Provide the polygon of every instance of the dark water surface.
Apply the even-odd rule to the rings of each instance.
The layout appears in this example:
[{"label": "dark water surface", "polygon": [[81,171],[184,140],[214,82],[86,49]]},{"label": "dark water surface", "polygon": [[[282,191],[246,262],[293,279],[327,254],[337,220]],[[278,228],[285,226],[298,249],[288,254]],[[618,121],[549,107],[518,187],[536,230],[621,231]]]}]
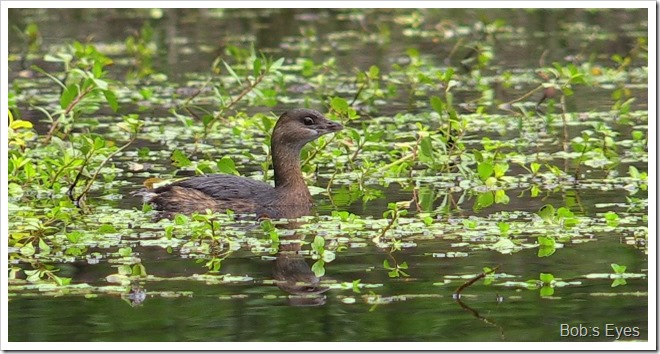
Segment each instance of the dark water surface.
[{"label": "dark water surface", "polygon": [[[597,232],[584,242],[568,242],[550,257],[539,257],[534,247],[507,255],[487,248],[468,247],[459,243],[486,244],[494,235],[481,231],[482,242],[450,229],[440,238],[417,233],[404,240],[413,244],[395,253],[397,263],[407,262],[409,277],[390,278],[382,265],[390,249],[376,247],[368,238],[340,253],[327,265],[322,284],[333,284],[330,289],[308,298],[292,295],[273,284],[276,267],[275,255],[242,248],[223,261],[220,273],[246,278],[211,285],[196,277],[209,270],[180,252],[157,246],[145,246],[144,240],[154,239],[153,231],[132,225],[138,236],[125,235],[151,276],[168,279],[143,283],[144,302],[133,307],[127,293],[44,296],[37,291],[13,292],[9,302],[9,341],[535,341],[611,341],[611,326],[637,328],[639,335],[620,340],[648,340],[648,286],[646,277],[627,279],[627,285],[611,288],[611,279],[586,278],[590,274],[611,273],[610,263],[625,264],[630,273],[647,273],[648,261],[645,249],[626,244],[624,235],[615,230]],[[86,39],[109,46],[118,43],[150,21],[158,47],[155,68],[183,87],[193,75],[205,72],[228,43],[253,47],[291,62],[302,55],[320,63],[334,55],[349,84],[357,68],[364,71],[374,64],[384,69],[406,58],[405,49],[416,47],[424,57],[443,67],[451,53],[457,39],[404,35],[411,27],[395,19],[414,20],[413,10],[191,10],[165,10],[163,15],[149,20],[147,11],[103,10],[11,9],[10,28],[37,22],[46,47]],[[456,25],[456,31],[473,26],[477,19],[501,19],[516,30],[505,32],[494,41],[495,58],[489,69],[494,73],[526,71],[556,61],[563,62],[576,53],[598,53],[592,61],[610,67],[612,54],[626,54],[637,37],[646,35],[646,10],[583,11],[563,10],[438,9],[423,11],[421,31]],[[551,193],[544,199],[517,196],[525,189],[508,191],[512,202],[475,212],[470,201],[462,205],[463,212],[441,219],[448,224],[459,224],[471,217],[487,218],[504,211],[536,212],[543,204],[564,205],[565,200],[577,194],[581,201],[580,216],[603,218],[599,203],[624,203],[623,190],[603,184],[602,188],[581,187]],[[79,262],[58,265],[61,276],[73,278],[72,284],[107,285],[106,277],[116,272],[116,266],[104,258],[98,263]],[[360,201],[339,208],[363,217],[381,218],[389,202],[409,200],[411,193],[394,183],[386,187],[374,185],[385,197],[363,205]],[[568,111],[580,112],[609,111],[612,88],[600,86],[576,92],[567,102]],[[541,296],[539,290],[501,285],[507,280],[522,282],[538,278],[544,272],[578,285],[556,287],[553,296]],[[117,191],[125,198],[94,202],[125,210],[142,209],[141,199],[127,195],[140,186],[144,177],[124,176],[127,182]],[[452,296],[457,287],[490,265],[512,279],[499,278],[492,286],[479,281],[465,290],[460,303]],[[539,83],[531,80],[494,93],[504,101],[518,97]],[[647,110],[646,82],[630,83],[636,99],[632,110]],[[407,109],[408,103],[404,98],[383,104],[379,113],[385,116]],[[308,256],[286,264],[295,272],[307,274],[314,260]],[[360,35],[386,29],[392,34],[387,44],[363,39]],[[323,194],[315,196],[318,214],[326,217],[335,209]],[[590,327],[589,335],[562,336],[561,325]],[[165,109],[151,113],[160,124],[174,124]],[[17,33],[10,31],[9,52],[21,52]],[[167,145],[144,139],[136,145],[166,151]],[[357,293],[338,285],[355,281],[368,285]],[[477,98],[479,93],[458,91],[455,98],[460,101]],[[243,173],[259,170],[257,162],[247,162],[238,168]],[[309,242],[327,230],[310,228],[309,235],[299,235]],[[316,32],[308,49],[301,45],[305,31]],[[24,102],[20,102],[25,117],[41,117]],[[589,124],[570,126],[570,137],[578,136]],[[167,167],[163,179],[174,171],[165,152],[161,164]],[[10,86],[21,68],[11,61]],[[507,130],[499,140],[518,137],[516,130]],[[469,146],[478,148],[481,136],[471,136]],[[270,110],[278,113],[292,105],[281,103]],[[130,158],[118,157],[117,167],[125,167]],[[120,78],[125,70],[119,65],[111,70]],[[89,253],[117,251],[91,247]],[[630,135],[630,126],[620,126],[620,133]],[[326,186],[328,176],[321,176],[317,186]],[[618,168],[623,175],[631,163],[623,163]],[[628,226],[641,226],[644,209],[635,223]],[[641,170],[647,170],[644,162],[633,162]],[[431,184],[431,189],[443,191],[443,187]],[[419,106],[410,112],[430,110]],[[249,112],[268,109],[246,108]],[[426,96],[415,98],[428,103]],[[646,198],[646,191],[636,196]]]},{"label": "dark water surface", "polygon": [[[346,304],[340,298],[355,295],[345,290],[330,290],[323,306],[292,306],[285,293],[273,285],[260,284],[262,280],[272,279],[272,261],[259,260],[248,253],[235,255],[223,264],[223,272],[234,274],[251,274],[255,282],[227,285],[208,285],[193,281],[149,282],[148,292],[185,290],[193,294],[174,298],[156,296],[147,298],[141,307],[131,307],[117,296],[101,296],[88,300],[79,296],[39,297],[18,297],[10,300],[10,341],[467,341],[570,341],[576,338],[560,337],[560,324],[569,324],[603,328],[601,336],[580,338],[587,341],[614,340],[605,336],[606,325],[638,327],[643,335],[647,336],[647,297],[633,292],[647,292],[646,280],[631,280],[625,289],[629,296],[608,296],[612,291],[609,284],[586,281],[580,286],[557,290],[557,298],[541,298],[536,291],[488,288],[476,284],[462,302],[488,320],[478,319],[472,311],[463,309],[453,298],[454,285],[434,286],[445,274],[477,273],[484,262],[501,263],[517,274],[537,274],[549,269],[566,277],[601,270],[610,265],[593,261],[574,270],[575,259],[607,257],[613,253],[631,268],[644,268],[646,262],[633,250],[622,252],[616,237],[600,242],[592,242],[562,250],[552,258],[538,259],[535,249],[519,252],[515,256],[494,254],[490,251],[473,252],[469,257],[440,260],[422,256],[426,252],[436,252],[450,248],[447,242],[433,242],[401,254],[401,260],[407,261],[414,277],[391,280],[382,272],[364,270],[380,263],[383,257],[367,249],[344,252],[327,269],[328,277],[339,280],[361,278],[363,283],[382,283],[384,287],[374,289],[384,297],[394,297],[390,302],[375,306],[362,303]],[[149,270],[158,276],[170,274],[178,276],[204,271],[198,264],[162,252],[145,250],[142,256],[148,260]],[[88,266],[73,274],[74,279],[100,278],[113,271],[104,267]],[[504,296],[504,301],[498,304],[496,296]]]}]

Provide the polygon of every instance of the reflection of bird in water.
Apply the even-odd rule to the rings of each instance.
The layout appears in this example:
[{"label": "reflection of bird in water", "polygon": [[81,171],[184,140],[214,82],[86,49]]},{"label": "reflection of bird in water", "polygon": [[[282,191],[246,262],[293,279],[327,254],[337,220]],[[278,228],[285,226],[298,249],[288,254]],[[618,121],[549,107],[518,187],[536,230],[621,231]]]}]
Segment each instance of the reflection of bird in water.
[{"label": "reflection of bird in water", "polygon": [[[330,289],[320,284],[321,279],[317,277],[301,253],[302,245],[305,235],[299,232],[286,236],[280,236],[277,255],[273,265],[273,277],[278,288],[292,295],[288,297],[289,304],[295,306],[317,306],[325,304],[326,296],[321,294]],[[278,228],[293,230],[300,227],[305,221],[295,219],[312,214],[312,204],[306,204],[283,208],[276,206],[258,208],[257,215],[261,218],[288,219],[286,223],[278,224]]]},{"label": "reflection of bird in water", "polygon": [[271,147],[273,163],[275,186],[249,178],[222,174],[193,177],[153,189],[143,189],[133,194],[143,196],[144,201],[153,204],[155,209],[167,213],[188,213],[210,209],[221,213],[229,209],[239,213],[260,213],[260,209],[284,209],[294,206],[312,206],[312,198],[302,174],[300,163],[300,153],[303,146],[325,134],[336,132],[343,129],[342,125],[327,119],[318,111],[307,109],[294,109],[284,113],[278,120],[274,128],[271,139]]},{"label": "reflection of bird in water", "polygon": [[310,266],[300,253],[301,249],[301,241],[305,235],[294,234],[293,236],[280,238],[280,244],[274,266],[273,271],[277,286],[282,290],[294,295],[289,297],[289,304],[296,306],[316,306],[325,304],[326,296],[321,294],[330,289],[320,284],[320,278],[315,275]]}]

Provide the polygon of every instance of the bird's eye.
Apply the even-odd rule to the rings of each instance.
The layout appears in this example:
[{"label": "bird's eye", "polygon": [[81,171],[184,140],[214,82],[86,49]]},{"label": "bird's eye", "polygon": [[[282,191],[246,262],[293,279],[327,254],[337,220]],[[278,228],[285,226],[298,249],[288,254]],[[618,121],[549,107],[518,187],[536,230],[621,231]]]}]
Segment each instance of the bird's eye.
[{"label": "bird's eye", "polygon": [[313,118],[308,116],[307,116],[303,118],[303,122],[304,124],[309,126],[310,125],[314,125],[315,123]]}]

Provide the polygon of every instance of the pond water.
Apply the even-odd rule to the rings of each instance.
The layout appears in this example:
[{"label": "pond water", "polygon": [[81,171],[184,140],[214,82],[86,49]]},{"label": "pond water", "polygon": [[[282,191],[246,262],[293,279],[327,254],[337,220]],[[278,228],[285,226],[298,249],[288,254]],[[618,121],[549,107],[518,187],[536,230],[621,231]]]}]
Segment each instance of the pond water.
[{"label": "pond water", "polygon": [[[648,341],[648,74],[646,50],[647,10],[513,9],[355,9],[207,9],[121,10],[11,9],[9,28],[38,27],[37,46],[28,48],[25,32],[9,31],[9,86],[14,118],[32,122],[34,134],[24,146],[10,145],[10,159],[28,155],[39,172],[41,163],[61,166],[61,173],[41,179],[26,177],[25,167],[15,167],[9,178],[9,342],[132,341],[465,341]],[[229,157],[239,174],[261,179],[268,166],[266,143],[276,114],[300,105],[318,109],[348,127],[343,132],[321,139],[303,152],[305,176],[317,203],[310,216],[292,223],[220,215],[158,220],[133,192],[149,178],[171,179],[201,173],[227,172],[216,162]],[[118,114],[99,95],[92,115],[82,111],[74,123],[63,120],[51,143],[42,143],[52,127],[44,112],[57,112],[63,89],[31,64],[65,81],[62,63],[52,59],[74,41],[88,43],[113,60],[105,78],[117,80]],[[81,212],[68,199],[67,190],[77,173],[52,157],[83,145],[76,137],[97,133],[116,150],[128,137],[117,125],[127,114],[139,114],[142,125],[132,145],[112,157],[94,182]],[[282,62],[256,89],[241,97],[253,67],[252,48]],[[204,114],[226,108],[207,132],[203,129]],[[71,216],[50,215],[57,206]],[[81,178],[88,179],[94,170],[91,165]],[[98,166],[107,154],[90,160]],[[61,141],[65,148],[47,147]]]}]

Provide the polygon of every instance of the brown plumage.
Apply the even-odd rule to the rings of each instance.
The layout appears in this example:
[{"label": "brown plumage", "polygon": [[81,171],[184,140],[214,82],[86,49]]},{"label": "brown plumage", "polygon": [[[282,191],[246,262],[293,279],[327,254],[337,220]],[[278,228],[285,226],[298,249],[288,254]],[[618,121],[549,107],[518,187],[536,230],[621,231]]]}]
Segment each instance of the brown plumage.
[{"label": "brown plumage", "polygon": [[271,139],[271,148],[273,160],[275,187],[263,182],[244,177],[221,174],[193,177],[141,193],[146,201],[152,204],[156,210],[171,213],[189,213],[197,211],[201,212],[207,209],[223,212],[229,209],[239,213],[255,213],[270,216],[288,217],[285,208],[290,207],[291,211],[304,209],[308,210],[312,203],[311,195],[303,179],[300,163],[300,152],[304,145],[323,135],[341,130],[343,126],[326,118],[318,111],[307,109],[294,109],[284,113],[278,120],[274,128]]}]

